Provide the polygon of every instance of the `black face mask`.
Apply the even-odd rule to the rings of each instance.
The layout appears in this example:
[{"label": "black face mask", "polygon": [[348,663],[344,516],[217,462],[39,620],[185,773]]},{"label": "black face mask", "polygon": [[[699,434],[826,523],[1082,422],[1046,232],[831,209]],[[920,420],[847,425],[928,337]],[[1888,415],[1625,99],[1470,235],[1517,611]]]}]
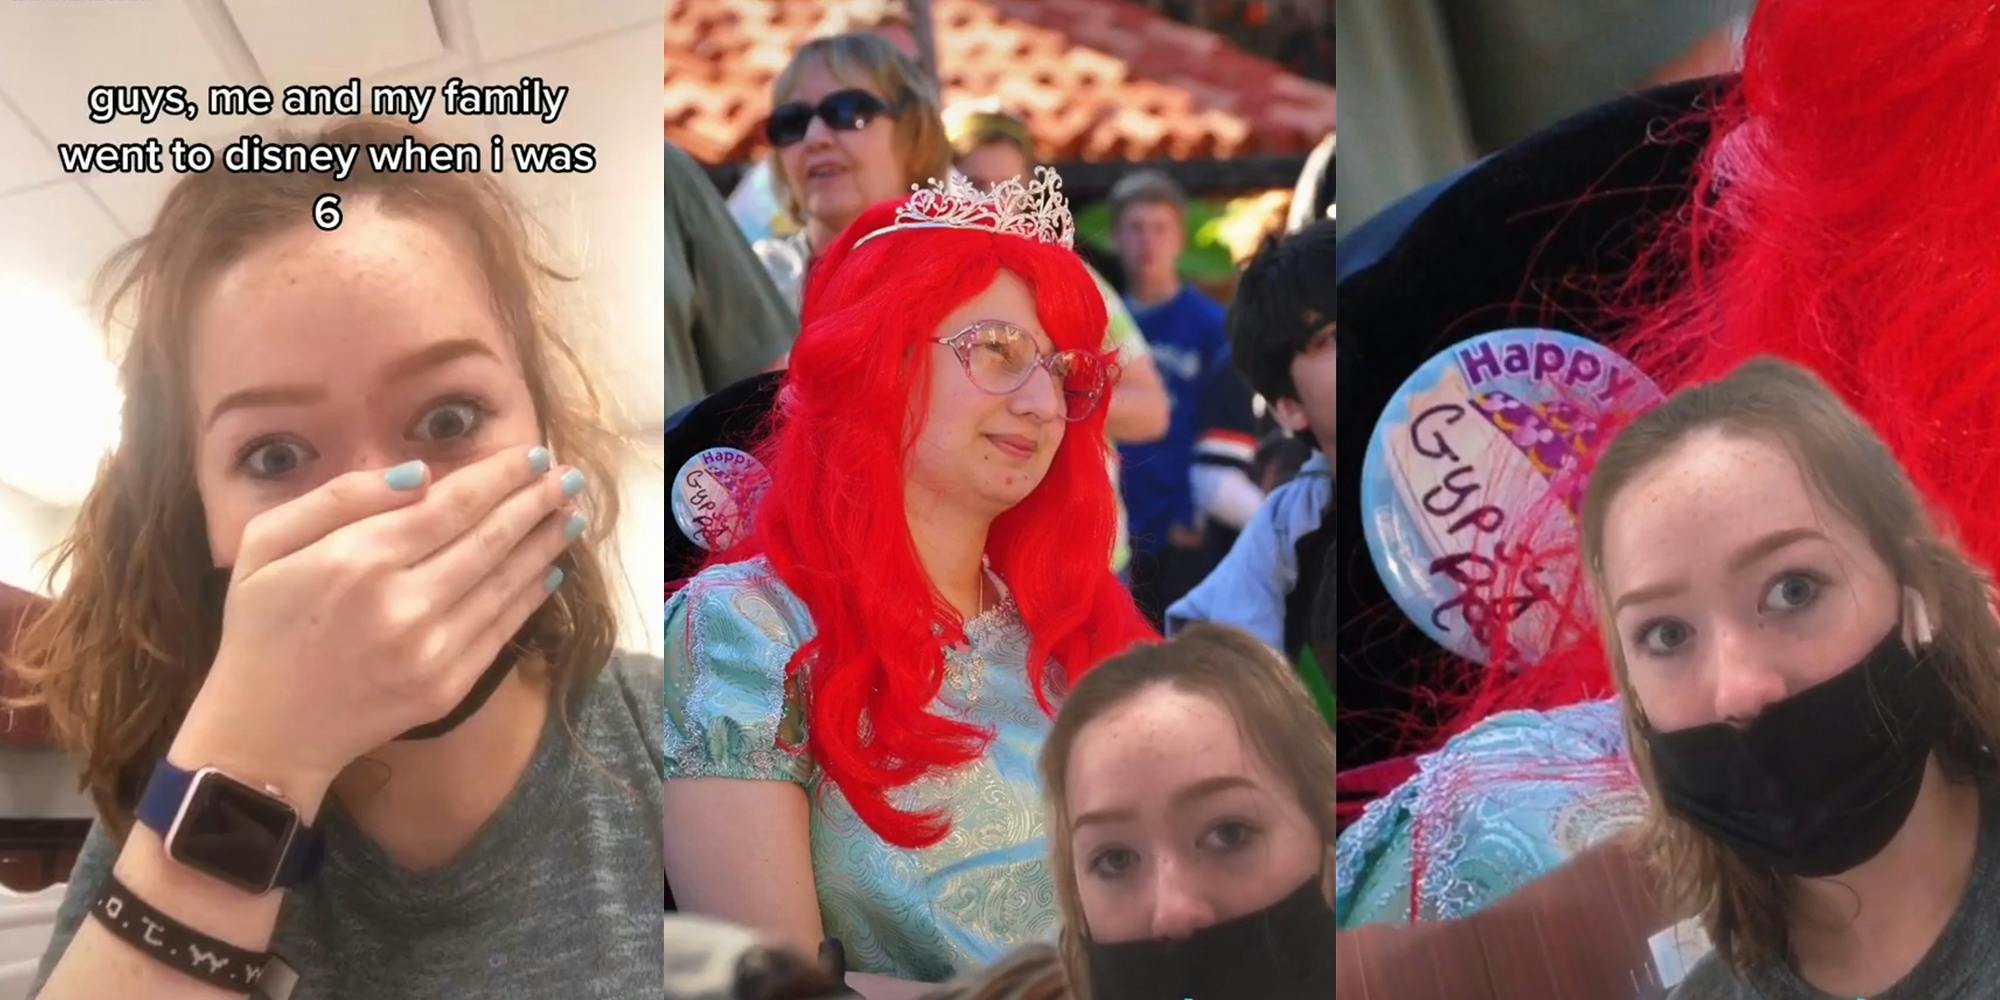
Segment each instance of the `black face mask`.
[{"label": "black face mask", "polygon": [[1115,944],[1086,943],[1094,1000],[1297,1000],[1324,1000],[1333,996],[1335,920],[1322,888],[1323,876],[1316,876],[1276,904],[1256,912],[1198,930],[1186,939],[1153,939]]},{"label": "black face mask", "polygon": [[1824,877],[1848,871],[1878,854],[1906,821],[1914,805],[1928,753],[1952,715],[1952,699],[1929,656],[1910,653],[1898,625],[1857,664],[1836,677],[1768,707],[1744,729],[1720,722],[1668,732],[1645,732],[1665,809],[1746,857],[1793,876]]},{"label": "black face mask", "polygon": [[[395,741],[416,741],[432,739],[451,732],[482,708],[521,659],[528,647],[526,639],[534,624],[532,620],[509,642],[458,704],[446,715],[436,720],[410,729],[397,737]],[[208,603],[216,618],[216,634],[220,635],[220,621],[232,571],[230,567],[220,567],[211,574],[208,583]]]}]

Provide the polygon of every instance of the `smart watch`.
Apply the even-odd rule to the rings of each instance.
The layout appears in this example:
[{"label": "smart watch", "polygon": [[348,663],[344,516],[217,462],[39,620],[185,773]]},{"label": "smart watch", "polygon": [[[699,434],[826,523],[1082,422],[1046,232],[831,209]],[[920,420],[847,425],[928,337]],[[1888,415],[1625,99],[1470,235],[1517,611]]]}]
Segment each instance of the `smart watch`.
[{"label": "smart watch", "polygon": [[315,875],[323,854],[321,838],[316,830],[300,822],[299,811],[274,788],[254,786],[211,766],[190,772],[163,760],[156,765],[134,814],[136,819],[163,836],[167,855],[178,863],[256,895],[300,884]]}]

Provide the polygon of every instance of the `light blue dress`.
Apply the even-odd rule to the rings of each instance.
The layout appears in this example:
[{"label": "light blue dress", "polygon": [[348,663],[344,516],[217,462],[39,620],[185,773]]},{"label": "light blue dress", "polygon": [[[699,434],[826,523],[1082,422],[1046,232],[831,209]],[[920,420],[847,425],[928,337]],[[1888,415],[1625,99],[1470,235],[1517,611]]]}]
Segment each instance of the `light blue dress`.
[{"label": "light blue dress", "polygon": [[1648,804],[1630,768],[1617,700],[1586,702],[1546,712],[1516,711],[1495,714],[1418,760],[1418,774],[1373,804],[1339,837],[1336,850],[1336,919],[1342,929],[1374,923],[1447,920],[1468,916],[1554,869],[1605,838],[1640,824]]},{"label": "light blue dress", "polygon": [[[1054,941],[1060,919],[1048,866],[1045,811],[1035,764],[1052,721],[1038,707],[1025,667],[1029,638],[1011,599],[995,577],[1003,602],[967,625],[970,647],[947,651],[947,677],[935,708],[996,733],[985,758],[891,793],[891,801],[904,810],[948,807],[953,827],[943,842],[912,851],[890,846],[869,830],[805,751],[807,720],[801,705],[802,682],[786,683],[785,667],[793,652],[816,633],[806,608],[761,558],[711,568],[696,576],[665,604],[666,779],[713,777],[794,782],[816,795],[811,821],[811,852],[825,933],[843,941],[850,970],[937,983],[996,961],[1020,944]],[[1060,690],[1061,673],[1051,666],[1052,686]]]}]

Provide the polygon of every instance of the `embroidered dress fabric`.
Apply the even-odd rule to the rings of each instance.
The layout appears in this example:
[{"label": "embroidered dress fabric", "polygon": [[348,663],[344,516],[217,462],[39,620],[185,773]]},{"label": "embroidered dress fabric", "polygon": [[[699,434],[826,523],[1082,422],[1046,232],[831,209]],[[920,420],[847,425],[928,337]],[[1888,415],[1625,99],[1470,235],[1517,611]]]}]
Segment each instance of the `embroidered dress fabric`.
[{"label": "embroidered dress fabric", "polygon": [[1468,916],[1554,869],[1606,837],[1637,825],[1645,817],[1646,799],[1629,767],[1617,700],[1582,703],[1550,712],[1516,711],[1496,714],[1419,760],[1417,774],[1369,807],[1337,840],[1335,918],[1342,929],[1377,923],[1447,920]]},{"label": "embroidered dress fabric", "polygon": [[948,650],[946,676],[934,709],[991,730],[995,737],[984,758],[892,793],[899,809],[948,808],[953,828],[943,842],[909,851],[883,842],[862,822],[836,787],[824,780],[805,750],[807,733],[799,680],[787,683],[785,667],[793,652],[816,634],[809,613],[763,557],[709,568],[667,601],[666,610],[666,778],[714,777],[794,782],[812,794],[811,853],[825,934],[842,940],[851,970],[937,983],[999,960],[1017,945],[1055,940],[1058,917],[1047,856],[1045,813],[1034,765],[1052,721],[1038,707],[1025,667],[1029,637],[1003,584],[989,574],[1002,603],[967,624],[968,647]]}]

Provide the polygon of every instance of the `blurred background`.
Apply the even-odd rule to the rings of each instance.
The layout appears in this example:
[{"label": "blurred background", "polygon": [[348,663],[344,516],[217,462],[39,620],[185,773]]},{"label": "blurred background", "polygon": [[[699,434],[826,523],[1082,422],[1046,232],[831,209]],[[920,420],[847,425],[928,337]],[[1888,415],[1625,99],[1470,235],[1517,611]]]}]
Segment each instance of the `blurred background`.
[{"label": "blurred background", "polygon": [[[580,279],[562,290],[561,308],[622,411],[623,428],[636,443],[624,479],[626,505],[621,535],[624,644],[658,653],[657,603],[664,502],[658,453],[663,404],[660,298],[662,149],[640,123],[653,115],[662,29],[658,0],[604,0],[559,4],[530,0],[370,0],[317,6],[268,0],[167,0],[149,3],[8,3],[0,6],[0,637],[12,635],[11,616],[46,592],[44,553],[68,528],[102,457],[116,442],[120,407],[111,361],[87,298],[88,281],[116,247],[145,229],[176,175],[70,176],[60,172],[56,143],[180,137],[220,147],[238,134],[282,127],[275,118],[93,126],[86,118],[85,95],[93,85],[179,84],[204,103],[209,85],[339,84],[356,75],[364,84],[438,84],[455,75],[471,83],[512,84],[529,75],[572,88],[558,122],[432,115],[423,124],[447,140],[589,142],[598,150],[598,168],[588,175],[506,176],[548,232],[555,261]],[[32,712],[0,713],[0,882],[16,890],[39,889],[69,869],[62,847],[80,840],[88,807]],[[12,895],[0,894],[0,1000],[21,996],[47,933]]]},{"label": "blurred background", "polygon": [[1343,235],[1404,194],[1432,182],[1566,117],[1628,91],[1731,70],[1752,0],[1343,0],[1338,9],[1340,82],[1347,112],[1343,122],[1350,156],[1339,168],[1338,183],[1345,209],[1337,223]]},{"label": "blurred background", "polygon": [[1142,166],[1160,169],[1192,198],[1187,215],[1190,237],[1180,270],[1194,285],[1227,303],[1235,272],[1264,236],[1281,228],[1311,152],[1335,131],[1332,0],[668,0],[666,6],[665,137],[704,166],[750,240],[794,228],[751,175],[770,150],[761,128],[770,111],[772,84],[799,45],[814,36],[876,30],[924,63],[942,83],[945,108],[987,107],[1024,120],[1039,160],[1061,172],[1090,262],[1122,288],[1102,201],[1119,177]]}]

